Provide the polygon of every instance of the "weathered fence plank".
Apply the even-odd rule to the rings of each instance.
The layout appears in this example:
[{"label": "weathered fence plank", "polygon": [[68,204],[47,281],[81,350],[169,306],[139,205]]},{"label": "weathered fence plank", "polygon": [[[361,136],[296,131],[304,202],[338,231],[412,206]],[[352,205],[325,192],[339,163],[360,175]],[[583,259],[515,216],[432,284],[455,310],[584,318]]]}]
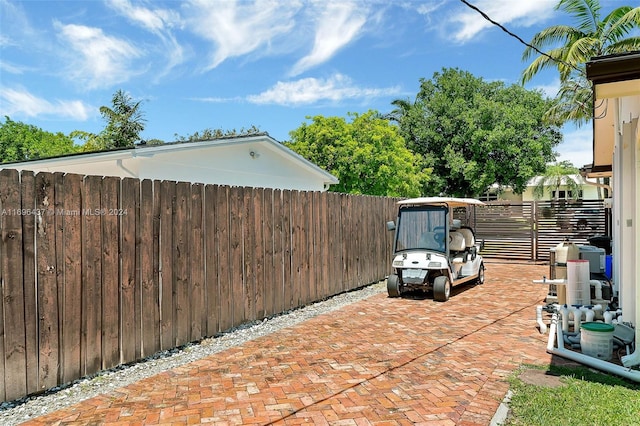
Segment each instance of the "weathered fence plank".
[{"label": "weathered fence plank", "polygon": [[[230,257],[230,273],[228,287],[230,291],[226,297],[231,298],[232,310],[232,327],[241,324],[246,321],[245,304],[245,279],[243,271],[243,223],[244,219],[243,210],[243,192],[242,188],[236,187],[231,187],[229,193],[229,223],[230,229],[229,233]],[[221,288],[225,288],[224,284]]]},{"label": "weathered fence plank", "polygon": [[105,177],[102,182],[101,205],[100,211],[102,230],[102,352],[102,369],[107,369],[120,364],[120,332],[119,328],[120,300],[119,251],[120,242],[119,223],[120,212],[119,205],[120,179],[115,177]]},{"label": "weathered fence plank", "polygon": [[205,324],[206,336],[216,335],[220,330],[219,326],[220,302],[218,283],[218,277],[220,272],[218,262],[219,255],[218,251],[220,230],[217,225],[218,209],[218,186],[214,185],[206,185],[204,188],[204,199],[203,203],[204,229],[203,235],[204,241],[204,261],[205,265],[204,290],[206,303],[205,308],[206,313]]},{"label": "weathered fence plank", "polygon": [[292,240],[292,244],[291,248],[292,258],[291,284],[292,288],[292,306],[302,306],[302,284],[303,255],[302,251],[303,237],[302,233],[303,225],[302,226],[303,219],[301,213],[302,209],[301,204],[301,193],[291,193],[291,208],[292,214],[291,218]]},{"label": "weathered fence plank", "polygon": [[265,245],[263,233],[264,229],[265,190],[261,188],[256,188],[253,192],[253,223],[249,225],[254,229],[254,246],[256,249],[254,260],[254,284],[253,288],[254,300],[254,320],[265,318],[265,275],[264,267],[265,255]]},{"label": "weathered fence plank", "polygon": [[[57,272],[55,238],[55,214],[46,214],[40,216],[38,221],[36,238],[37,268],[37,303],[39,319],[38,333],[39,351],[38,372],[40,389],[47,389],[56,385],[58,381],[59,351],[59,332],[58,325],[59,315],[58,308]],[[54,175],[49,173],[38,173],[36,177],[36,208],[42,211],[49,210],[55,207],[54,184]]]},{"label": "weathered fence plank", "polygon": [[[42,214],[47,212],[36,212],[36,214],[22,216],[23,234],[23,271],[25,318],[25,343],[27,372],[26,381],[26,392],[30,394],[39,391],[38,380],[38,355],[39,351],[37,330],[38,324],[36,281],[35,232],[36,222]],[[23,172],[21,178],[21,186],[22,208],[34,210],[36,206],[35,187],[35,175],[31,172]],[[13,259],[5,252],[9,259]],[[0,261],[0,270],[3,268]]]},{"label": "weathered fence plank", "polygon": [[121,235],[120,252],[121,273],[120,314],[120,337],[122,356],[123,360],[138,359],[142,357],[141,347],[142,333],[140,313],[142,308],[140,302],[142,297],[140,275],[141,268],[140,259],[136,251],[137,236],[136,231],[140,225],[139,219],[140,211],[140,181],[136,179],[126,178],[121,181],[121,193],[118,218],[120,222]]},{"label": "weathered fence plank", "polygon": [[139,230],[136,236],[136,257],[140,259],[140,307],[141,346],[140,352],[142,357],[148,356],[160,350],[160,308],[159,245],[160,213],[160,183],[147,180],[142,180],[140,187],[140,210],[139,214],[140,222]]},{"label": "weathered fence plank", "polygon": [[284,277],[284,266],[285,262],[283,220],[284,216],[283,209],[283,191],[278,189],[273,192],[273,251],[273,271],[272,275],[273,285],[273,303],[274,313],[284,312],[285,308]]},{"label": "weathered fence plank", "polygon": [[315,284],[314,288],[315,292],[314,296],[314,300],[319,300],[326,297],[325,285],[323,273],[324,268],[323,264],[325,260],[322,251],[322,241],[323,225],[321,193],[316,191],[312,193],[313,213],[313,222],[312,220],[313,230],[312,251],[311,255],[313,271],[313,275],[312,279]]},{"label": "weathered fence plank", "polygon": [[82,321],[82,293],[82,218],[81,214],[82,204],[82,176],[68,173],[64,178],[64,191],[61,198],[61,209],[57,214],[57,219],[62,221],[63,237],[63,248],[64,258],[63,265],[64,279],[62,287],[64,292],[61,301],[61,382],[67,383],[82,376],[81,349],[81,341],[83,332]]},{"label": "weathered fence plank", "polygon": [[189,296],[191,300],[190,319],[190,333],[189,340],[194,341],[199,340],[206,336],[207,323],[206,308],[206,294],[204,290],[204,275],[205,271],[204,256],[204,234],[203,209],[204,185],[196,183],[191,186],[190,210],[191,226],[190,245],[189,282],[191,290]]},{"label": "weathered fence plank", "polygon": [[229,243],[231,232],[231,217],[229,201],[230,191],[229,187],[218,186],[216,190],[216,225],[218,260],[218,276],[217,291],[220,308],[218,315],[219,331],[227,330],[233,326],[233,301],[231,300],[233,285],[231,274],[231,247]]},{"label": "weathered fence plank", "polygon": [[275,251],[274,230],[275,216],[274,218],[275,191],[271,189],[265,189],[263,201],[263,240],[264,246],[263,269],[263,281],[262,283],[263,293],[262,301],[264,309],[264,316],[268,317],[280,312],[276,309],[275,295],[276,291],[275,276],[276,265],[277,261]]},{"label": "weathered fence plank", "polygon": [[[56,172],[53,176],[54,193],[55,195],[53,207],[54,213],[55,244],[56,284],[57,294],[55,299],[57,304],[58,318],[58,325],[57,329],[58,337],[58,360],[60,364],[64,364],[64,357],[60,348],[63,336],[63,328],[61,323],[63,319],[63,311],[62,302],[64,294],[64,277],[65,269],[64,260],[63,221],[64,219],[62,215],[55,213],[60,211],[64,194],[64,173]],[[62,371],[58,369],[58,376],[62,375]]]},{"label": "weathered fence plank", "polygon": [[242,196],[242,212],[244,219],[243,223],[242,242],[244,263],[243,261],[244,280],[243,295],[245,315],[243,321],[254,321],[256,318],[256,264],[256,256],[259,249],[256,244],[256,231],[254,223],[254,217],[255,213],[253,204],[254,194],[259,190],[251,188],[244,188]]},{"label": "weathered fence plank", "polygon": [[175,305],[174,300],[175,296],[174,291],[174,276],[173,263],[174,259],[173,254],[175,245],[173,231],[174,212],[176,204],[176,187],[175,182],[169,181],[162,181],[160,185],[160,244],[159,248],[160,258],[160,321],[161,325],[160,332],[160,343],[162,349],[169,349],[175,346],[175,334],[173,318]]},{"label": "weathered fence plank", "polygon": [[191,290],[190,286],[189,265],[190,252],[189,231],[191,227],[190,207],[190,184],[185,182],[178,182],[176,185],[176,199],[173,223],[173,249],[174,285],[173,289],[175,297],[174,301],[173,320],[175,332],[174,337],[174,345],[183,345],[189,342],[190,322],[191,313],[190,310],[190,296]]},{"label": "weathered fence plank", "polygon": [[293,246],[294,232],[292,220],[292,191],[284,190],[282,193],[282,234],[284,262],[283,275],[283,296],[284,310],[290,309],[296,306],[294,303],[293,276]]},{"label": "weathered fence plank", "polygon": [[90,213],[100,208],[102,178],[95,176],[85,176],[82,198],[82,209],[81,213],[83,221],[82,244],[82,274],[83,289],[82,302],[83,334],[81,342],[81,353],[85,355],[81,359],[83,374],[87,375],[99,371],[102,363],[101,355],[102,335],[102,318],[101,314],[102,302],[102,240],[101,217]]},{"label": "weathered fence plank", "polygon": [[2,298],[0,304],[4,305],[0,310],[0,314],[5,314],[0,318],[9,319],[3,325],[4,336],[3,340],[4,358],[1,363],[3,368],[9,373],[2,389],[3,396],[8,399],[14,399],[26,394],[26,378],[27,374],[24,297],[23,276],[23,256],[9,256],[10,253],[20,254],[23,245],[22,216],[33,214],[22,209],[19,179],[19,173],[14,170],[0,170],[0,204],[3,212],[0,218],[2,222],[2,244],[0,248],[0,252],[4,253],[0,267],[0,276],[2,280]]}]

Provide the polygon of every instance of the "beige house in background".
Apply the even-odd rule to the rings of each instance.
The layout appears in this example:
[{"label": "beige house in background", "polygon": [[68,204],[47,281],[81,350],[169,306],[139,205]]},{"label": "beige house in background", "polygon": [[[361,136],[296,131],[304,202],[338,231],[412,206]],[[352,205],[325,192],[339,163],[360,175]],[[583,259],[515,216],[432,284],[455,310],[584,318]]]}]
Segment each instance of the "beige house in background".
[{"label": "beige house in background", "polygon": [[[561,186],[556,188],[549,185],[546,187],[544,197],[537,199],[534,196],[534,189],[544,177],[538,176],[531,179],[527,184],[525,191],[521,194],[516,194],[508,187],[500,189],[496,186],[491,188],[484,197],[479,198],[485,201],[504,201],[517,202],[548,201],[553,199],[566,200],[573,200],[573,195],[567,186]],[[581,194],[578,195],[578,199],[587,200],[603,200],[611,197],[611,195],[607,188],[603,188],[599,183],[597,178],[583,178],[580,174],[570,176],[577,184],[582,185]]]},{"label": "beige house in background", "polygon": [[170,143],[161,145],[137,145],[133,148],[99,152],[77,154],[22,162],[0,164],[0,169],[27,170],[37,172],[60,172],[87,175],[111,176],[158,180],[167,180],[197,183],[307,191],[326,191],[330,186],[339,182],[337,178],[283,145],[265,133],[248,136],[240,136],[206,141]]}]

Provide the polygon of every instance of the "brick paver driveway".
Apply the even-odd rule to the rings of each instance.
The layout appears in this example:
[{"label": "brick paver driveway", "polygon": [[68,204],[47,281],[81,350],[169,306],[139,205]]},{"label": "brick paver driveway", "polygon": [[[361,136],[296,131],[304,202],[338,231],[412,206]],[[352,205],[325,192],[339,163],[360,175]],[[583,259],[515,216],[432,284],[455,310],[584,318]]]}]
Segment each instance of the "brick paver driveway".
[{"label": "brick paver driveway", "polygon": [[549,365],[552,357],[546,353],[546,337],[536,329],[535,308],[545,299],[546,287],[531,282],[547,274],[548,266],[540,265],[488,263],[485,285],[455,289],[449,302],[439,304],[430,299],[388,298],[386,294],[379,294],[341,309],[172,370],[31,421],[32,425],[71,424],[142,424],[293,425],[304,424],[327,425],[488,425],[509,388],[505,379],[522,363]]}]

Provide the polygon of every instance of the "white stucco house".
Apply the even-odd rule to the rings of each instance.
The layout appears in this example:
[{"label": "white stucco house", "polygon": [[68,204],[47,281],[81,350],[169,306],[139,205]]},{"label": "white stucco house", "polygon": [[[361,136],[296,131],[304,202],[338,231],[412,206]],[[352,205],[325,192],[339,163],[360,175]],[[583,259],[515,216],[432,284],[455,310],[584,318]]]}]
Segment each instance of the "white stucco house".
[{"label": "white stucco house", "polygon": [[21,162],[0,164],[0,168],[23,170],[38,172],[61,172],[88,175],[95,175],[192,182],[196,183],[269,188],[308,191],[326,191],[330,186],[339,182],[336,177],[291,150],[265,133],[248,136],[241,136],[197,142],[179,142],[160,145],[137,145],[133,148],[78,154]]},{"label": "white stucco house", "polygon": [[[640,382],[640,371],[634,368],[640,365],[640,124],[640,51],[627,53],[593,58],[586,65],[587,78],[593,83],[594,100],[593,139],[593,166],[585,172],[588,177],[611,177],[612,186],[612,238],[614,290],[618,292],[620,306],[622,310],[622,322],[631,324],[635,329],[635,351],[622,357],[622,367],[595,358],[583,357],[580,361]],[[570,357],[566,352],[560,355]]]}]

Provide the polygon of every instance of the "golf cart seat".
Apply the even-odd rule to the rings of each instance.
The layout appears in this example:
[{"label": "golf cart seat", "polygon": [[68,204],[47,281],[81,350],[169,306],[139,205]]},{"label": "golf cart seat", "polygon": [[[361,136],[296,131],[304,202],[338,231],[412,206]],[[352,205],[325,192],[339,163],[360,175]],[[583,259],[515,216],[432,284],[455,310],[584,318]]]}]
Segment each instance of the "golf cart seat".
[{"label": "golf cart seat", "polygon": [[450,235],[450,239],[449,248],[451,252],[457,252],[464,251],[466,247],[466,244],[464,235],[458,231],[451,231],[449,235]]},{"label": "golf cart seat", "polygon": [[458,232],[464,236],[466,248],[470,248],[474,246],[475,244],[475,240],[473,232],[470,228],[464,227],[457,230],[457,232]]}]

